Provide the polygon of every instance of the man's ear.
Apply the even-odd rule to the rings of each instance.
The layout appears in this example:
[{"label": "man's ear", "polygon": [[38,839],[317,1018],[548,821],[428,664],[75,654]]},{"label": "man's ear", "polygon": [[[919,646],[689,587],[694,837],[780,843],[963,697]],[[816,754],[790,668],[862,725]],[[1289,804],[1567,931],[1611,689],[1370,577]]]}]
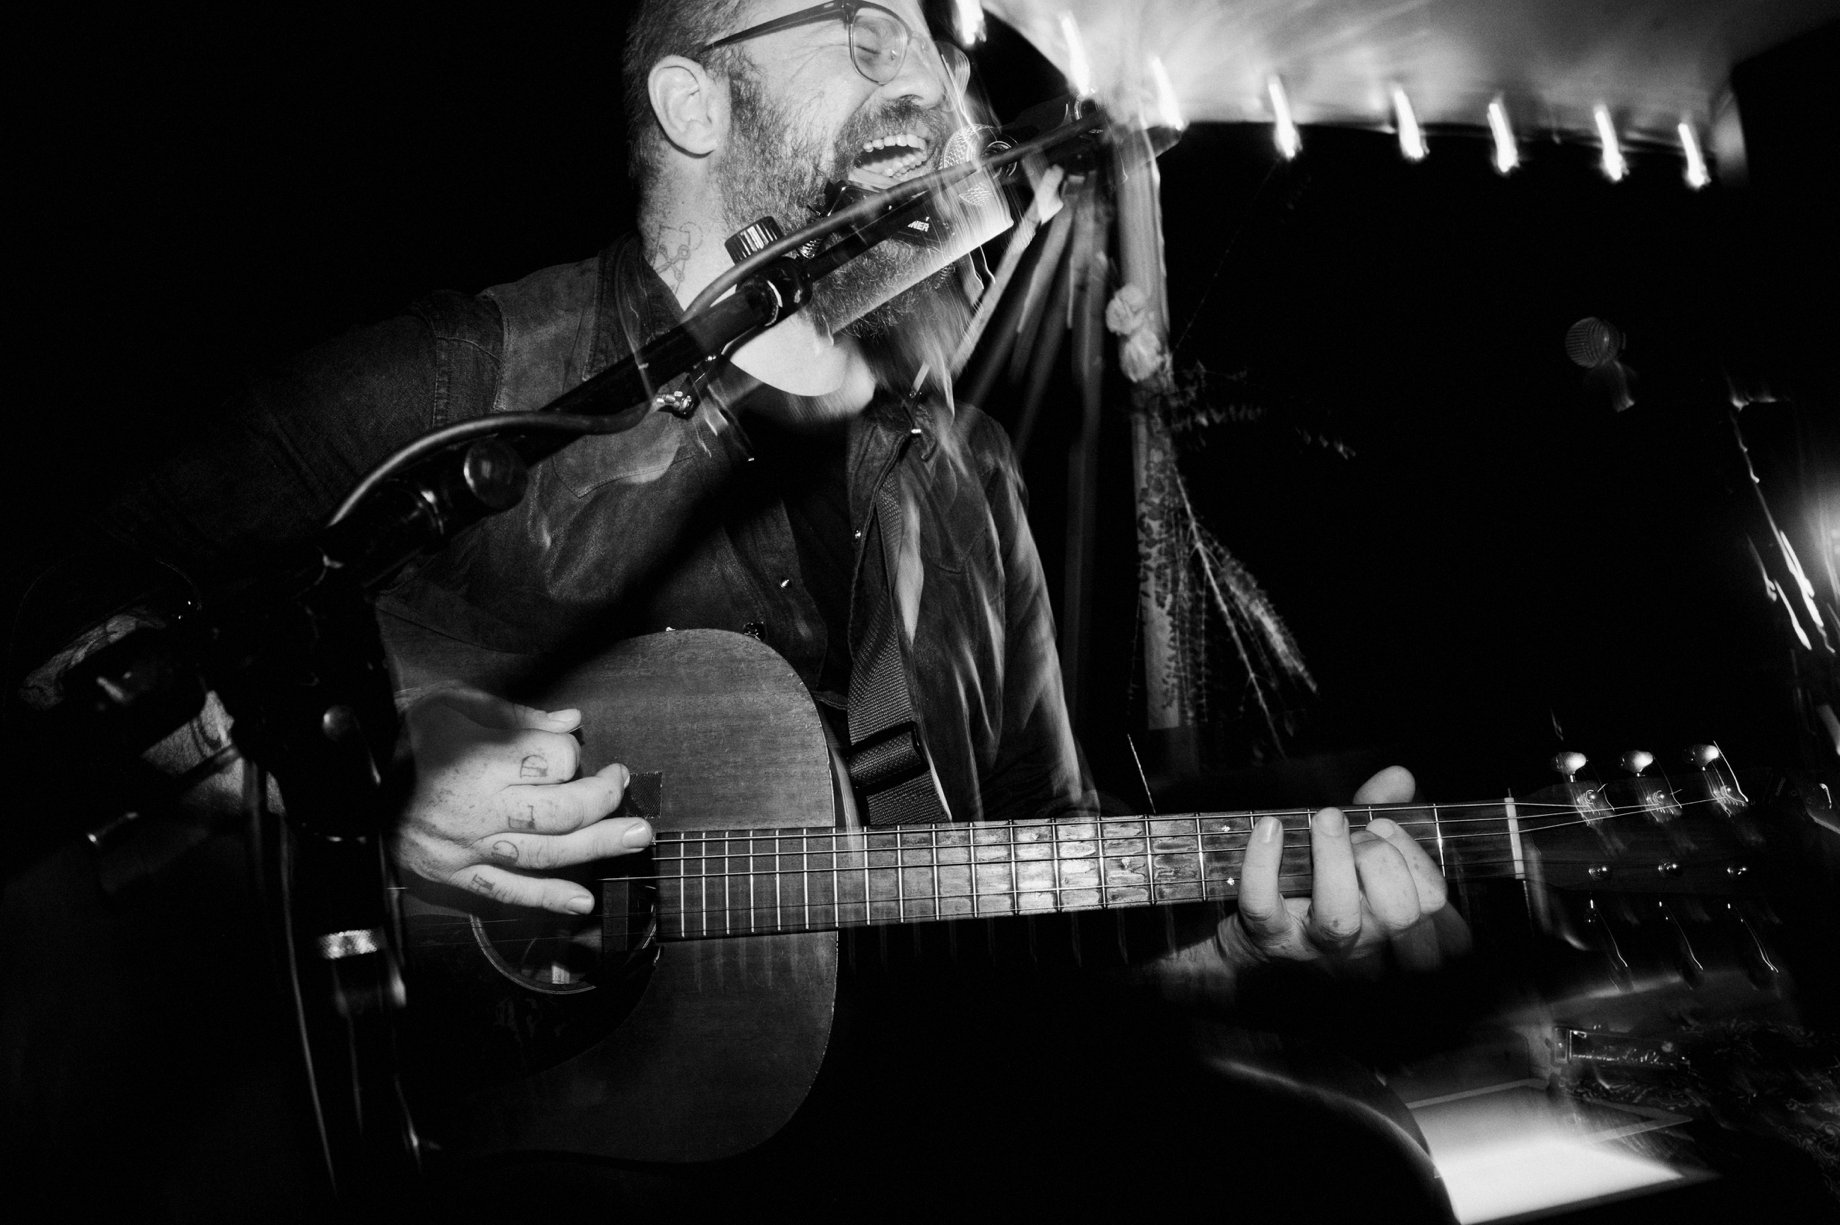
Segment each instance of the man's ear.
[{"label": "man's ear", "polygon": [[700,63],[681,56],[667,56],[655,62],[648,75],[648,89],[651,106],[665,137],[683,152],[698,157],[706,156],[717,148],[726,133],[729,115],[727,84],[714,78]]}]

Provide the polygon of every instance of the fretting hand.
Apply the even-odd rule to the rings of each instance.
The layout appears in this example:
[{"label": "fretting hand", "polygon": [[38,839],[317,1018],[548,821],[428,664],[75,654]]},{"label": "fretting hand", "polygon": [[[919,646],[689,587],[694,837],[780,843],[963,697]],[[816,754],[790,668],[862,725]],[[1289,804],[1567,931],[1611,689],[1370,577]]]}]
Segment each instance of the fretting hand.
[{"label": "fretting hand", "polygon": [[[1351,829],[1342,811],[1328,807],[1312,816],[1310,834],[1313,882],[1309,898],[1284,898],[1278,890],[1284,833],[1277,817],[1263,818],[1254,829],[1244,857],[1237,911],[1220,922],[1215,941],[1222,959],[1236,972],[1278,962],[1315,962],[1327,968],[1360,972],[1381,967],[1378,955],[1390,951],[1403,969],[1428,970],[1468,947],[1468,928],[1447,904],[1446,882],[1437,867],[1406,830],[1387,817],[1376,817],[1363,829]],[[1415,781],[1405,769],[1391,766],[1367,781],[1355,794],[1356,805],[1403,803],[1414,797]]]},{"label": "fretting hand", "polygon": [[415,769],[414,787],[394,837],[393,852],[398,867],[423,879],[507,903],[578,915],[591,910],[594,896],[579,884],[540,873],[632,852],[651,845],[652,829],[643,819],[608,817],[620,802],[630,775],[617,762],[578,779],[579,745],[571,734],[580,724],[579,710],[545,712],[465,688],[440,688],[415,699],[404,712]]}]

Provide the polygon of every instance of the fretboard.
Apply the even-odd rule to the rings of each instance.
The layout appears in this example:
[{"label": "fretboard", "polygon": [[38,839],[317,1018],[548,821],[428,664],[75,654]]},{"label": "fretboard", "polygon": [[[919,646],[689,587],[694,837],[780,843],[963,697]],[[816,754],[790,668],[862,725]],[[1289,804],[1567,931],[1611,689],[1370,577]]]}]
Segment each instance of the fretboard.
[{"label": "fretboard", "polygon": [[[660,832],[654,848],[660,934],[665,939],[691,939],[1024,914],[1041,914],[1232,899],[1237,896],[1242,859],[1254,825],[1263,816],[1277,816],[1286,826],[1279,887],[1286,893],[1307,892],[1311,879],[1308,810],[1276,812],[1049,820],[983,824],[932,824],[853,832],[814,828]],[[1411,833],[1449,878],[1515,877],[1522,871],[1513,808],[1462,806],[1453,813],[1427,805],[1346,808],[1351,827],[1358,828],[1375,816],[1388,816]]]}]

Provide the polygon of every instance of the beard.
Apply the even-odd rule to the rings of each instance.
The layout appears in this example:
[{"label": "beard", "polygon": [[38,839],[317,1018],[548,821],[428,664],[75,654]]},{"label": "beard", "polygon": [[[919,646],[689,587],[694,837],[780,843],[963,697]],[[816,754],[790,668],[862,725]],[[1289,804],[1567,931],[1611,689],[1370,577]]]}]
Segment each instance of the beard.
[{"label": "beard", "polygon": [[[789,233],[809,223],[819,212],[828,184],[845,180],[866,139],[891,129],[930,133],[935,148],[943,142],[942,118],[907,102],[897,102],[875,113],[855,115],[828,147],[819,137],[801,134],[797,113],[768,97],[751,68],[738,65],[730,74],[732,140],[714,174],[723,198],[724,220],[732,232],[770,215]],[[805,308],[825,332],[870,336],[885,334],[895,322],[912,316],[949,274],[949,266],[933,271],[939,259],[926,249],[888,239],[815,282]],[[888,298],[889,285],[906,283],[919,282]]]}]

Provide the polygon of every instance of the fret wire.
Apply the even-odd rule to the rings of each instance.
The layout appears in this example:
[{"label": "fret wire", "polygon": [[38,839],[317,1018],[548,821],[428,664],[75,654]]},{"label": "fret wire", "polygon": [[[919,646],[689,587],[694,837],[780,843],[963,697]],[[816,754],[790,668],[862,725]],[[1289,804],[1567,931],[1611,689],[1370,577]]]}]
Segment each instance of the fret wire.
[{"label": "fret wire", "polygon": [[1198,813],[1192,816],[1194,827],[1195,851],[1197,874],[1201,899],[1206,900],[1208,883],[1205,858],[1203,853],[1202,818]]},{"label": "fret wire", "polygon": [[700,864],[699,902],[703,923],[703,934],[708,935],[708,871],[707,848],[706,840],[701,849],[705,853]]},{"label": "fret wire", "polygon": [[1010,880],[1011,909],[1012,913],[1020,913],[1020,898],[1018,874],[1018,859],[1017,852],[1018,842],[1013,839],[1007,843]]},{"label": "fret wire", "polygon": [[1063,823],[1056,822],[1051,829],[1051,859],[1053,871],[1053,910],[1057,913],[1063,913],[1065,905],[1064,884],[1062,869],[1061,842],[1060,834],[1065,827]]},{"label": "fret wire", "polygon": [[[1157,900],[1149,853],[1147,825],[1140,819],[1133,819],[1140,832],[1136,837],[1142,841],[1143,856],[1142,856],[1144,884],[1147,901],[1153,906]],[[1127,834],[1127,838],[1133,837]]]},{"label": "fret wire", "polygon": [[897,889],[897,914],[902,921],[906,921],[905,895],[902,865],[902,837],[898,825],[891,836],[894,841],[894,870]]},{"label": "fret wire", "polygon": [[935,899],[935,918],[945,919],[944,904],[940,889],[940,872],[938,832],[937,824],[928,826],[931,877]]},{"label": "fret wire", "polygon": [[810,898],[810,853],[808,841],[801,839],[800,844],[801,869],[800,876],[802,888],[803,912],[804,926],[809,929],[812,922]]},{"label": "fret wire", "polygon": [[1104,839],[1104,830],[1101,822],[1095,821],[1093,825],[1093,886],[1098,905],[1102,908],[1108,904],[1110,879]]}]

